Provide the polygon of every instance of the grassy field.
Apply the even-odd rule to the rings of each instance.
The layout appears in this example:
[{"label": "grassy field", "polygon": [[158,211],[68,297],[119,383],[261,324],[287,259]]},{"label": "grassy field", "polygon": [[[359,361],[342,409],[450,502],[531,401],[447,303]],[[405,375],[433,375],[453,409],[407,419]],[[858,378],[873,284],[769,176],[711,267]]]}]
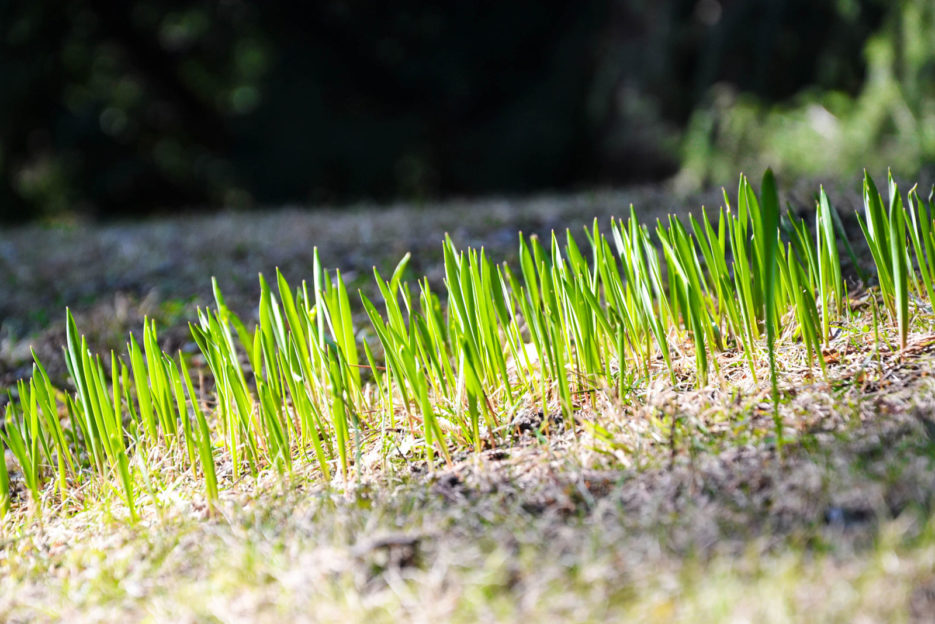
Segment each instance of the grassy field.
[{"label": "grassy field", "polygon": [[[290,284],[278,270],[259,279],[259,303],[252,312],[215,282],[212,302],[195,313],[171,299],[158,305],[128,296],[42,333],[32,366],[22,352],[29,340],[7,340],[8,368],[31,374],[9,388],[1,434],[8,450],[0,475],[0,617],[9,620],[314,621],[367,620],[924,621],[935,611],[935,521],[931,509],[935,471],[935,386],[929,373],[935,348],[935,207],[931,196],[901,192],[891,178],[882,194],[864,177],[860,211],[837,211],[823,190],[793,211],[784,211],[770,172],[755,188],[745,178],[713,208],[647,222],[618,204],[614,221],[596,221],[574,232],[523,236],[503,264],[493,250],[464,248],[448,237],[420,260],[424,235],[400,261],[363,252],[376,268],[326,269],[318,250],[306,249],[308,282]],[[79,329],[84,321],[97,330],[111,310],[126,321],[150,314],[122,349],[97,357]],[[487,211],[495,235],[514,239],[516,223],[536,212]],[[63,359],[42,354],[49,342],[65,347]],[[570,212],[556,211],[544,224],[560,227]],[[578,220],[593,207],[575,208]]]}]

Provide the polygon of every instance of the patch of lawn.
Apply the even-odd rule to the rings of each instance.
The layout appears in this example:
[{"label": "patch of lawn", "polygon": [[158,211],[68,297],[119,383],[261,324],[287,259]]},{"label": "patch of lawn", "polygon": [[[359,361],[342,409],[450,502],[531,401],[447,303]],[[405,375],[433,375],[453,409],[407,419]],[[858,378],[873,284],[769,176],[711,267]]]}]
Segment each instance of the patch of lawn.
[{"label": "patch of lawn", "polygon": [[927,575],[923,555],[930,551],[932,387],[935,204],[912,189],[904,201],[891,178],[887,203],[866,176],[862,227],[880,285],[844,280],[838,250],[854,254],[826,193],[818,194],[813,226],[794,214],[780,215],[776,186],[768,171],[758,194],[746,178],[716,214],[659,220],[653,232],[635,216],[587,228],[580,243],[571,232],[544,239],[520,236],[516,266],[494,264],[483,249],[458,249],[449,237],[443,244],[444,296],[426,279],[410,282],[409,255],[388,271],[373,270],[375,291],[352,293],[340,270],[327,270],[315,252],[310,280],[294,287],[281,273],[260,280],[260,301],[252,328],[229,308],[216,281],[214,307],[199,310],[190,330],[198,353],[166,353],[152,319],[129,342],[125,357],[93,355],[69,312],[65,335],[68,386],[55,385],[36,356],[32,376],[11,390],[0,435],[9,450],[0,474],[5,604],[9,617],[211,619],[295,617],[507,619],[552,616],[576,621],[638,614],[640,619],[798,618],[812,612],[845,619],[867,606],[862,589],[820,609],[798,595],[827,567],[830,583],[864,587],[892,572],[891,556],[911,562],[872,606],[881,613],[902,613]]}]

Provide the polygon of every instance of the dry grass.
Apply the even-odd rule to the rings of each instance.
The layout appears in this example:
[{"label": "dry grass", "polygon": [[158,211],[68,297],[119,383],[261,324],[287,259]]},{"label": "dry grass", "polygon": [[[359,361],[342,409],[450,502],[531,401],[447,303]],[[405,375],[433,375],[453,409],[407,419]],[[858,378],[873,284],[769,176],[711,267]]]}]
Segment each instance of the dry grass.
[{"label": "dry grass", "polygon": [[[719,371],[704,388],[695,388],[690,344],[676,345],[676,385],[663,375],[622,404],[605,393],[576,397],[575,430],[564,429],[557,404],[545,415],[530,405],[511,416],[518,439],[514,447],[453,456],[453,464],[426,465],[401,439],[398,452],[385,455],[369,439],[356,478],[321,486],[321,476],[306,466],[285,480],[269,472],[234,483],[232,472],[220,466],[221,502],[213,514],[201,497],[202,484],[173,468],[173,456],[145,458],[161,481],[139,499],[140,523],[128,525],[127,512],[114,490],[76,490],[63,502],[46,501],[42,518],[21,505],[0,529],[0,621],[528,621],[771,622],[806,621],[928,621],[935,608],[935,380],[931,378],[935,332],[931,317],[916,315],[907,349],[900,352],[895,328],[882,326],[884,348],[875,349],[868,294],[854,297],[853,314],[827,347],[828,379],[814,376],[803,347],[786,340],[779,356],[785,446],[777,449],[765,356],[755,384],[745,360],[719,352]],[[163,304],[178,297],[201,296],[180,274],[163,284],[162,305],[151,292],[152,273],[143,259],[141,285],[125,294],[99,297],[81,323],[105,343],[111,333],[122,338],[144,312],[184,322]],[[316,236],[312,221],[298,213],[284,213],[281,220],[246,217],[253,228],[222,230],[243,244],[250,285],[257,265],[267,271],[278,259],[251,246],[279,231],[301,270],[301,238]],[[386,217],[365,212],[341,222],[363,242],[367,231],[378,240],[359,244],[354,263],[379,264],[400,254],[386,239],[390,222],[403,222],[416,213],[400,209]],[[531,202],[521,213],[534,228],[587,220],[599,210],[579,197],[561,204]],[[510,229],[503,246],[514,246],[513,213],[495,204],[465,220],[463,242],[496,240],[490,233]],[[21,341],[7,332],[3,359],[10,375]],[[439,236],[411,232],[403,244],[434,244]],[[58,349],[62,338],[53,325],[41,341]],[[534,433],[543,417],[555,422],[546,439]],[[169,227],[133,236],[173,239]],[[234,249],[220,234],[208,248]],[[162,333],[183,347],[184,331]],[[437,268],[425,264],[417,271],[438,278]],[[192,222],[210,230],[216,223],[207,218]],[[6,244],[23,250],[27,235]],[[243,299],[253,301],[255,295],[245,285]]]},{"label": "dry grass", "polygon": [[[210,515],[189,475],[175,474],[155,499],[141,501],[142,522],[128,527],[118,496],[86,491],[82,511],[39,519],[6,523],[0,549],[0,619],[91,621],[560,621],[924,621],[935,605],[935,516],[931,515],[935,481],[935,383],[930,375],[935,334],[915,332],[907,352],[873,351],[857,318],[851,335],[841,330],[828,351],[829,382],[798,374],[805,356],[792,346],[780,358],[785,381],[782,413],[789,439],[781,454],[775,448],[768,388],[753,384],[743,363],[721,362],[722,376],[700,391],[656,385],[627,406],[600,399],[577,412],[578,431],[553,430],[547,441],[527,432],[515,447],[462,455],[452,466],[429,466],[404,454],[386,461],[367,453],[360,478],[346,488],[317,486],[320,475],[297,473],[289,482],[270,475],[225,486],[218,513]],[[542,415],[532,411],[516,415],[516,427],[530,431]]]}]

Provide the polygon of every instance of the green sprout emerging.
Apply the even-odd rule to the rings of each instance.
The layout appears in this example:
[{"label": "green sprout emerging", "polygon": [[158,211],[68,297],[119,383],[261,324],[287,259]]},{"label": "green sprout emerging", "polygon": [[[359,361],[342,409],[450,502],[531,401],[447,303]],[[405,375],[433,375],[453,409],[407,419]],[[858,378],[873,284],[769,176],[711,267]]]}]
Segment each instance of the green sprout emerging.
[{"label": "green sprout emerging", "polygon": [[[780,349],[801,342],[809,364],[827,378],[825,349],[850,309],[838,246],[856,259],[838,215],[823,189],[817,196],[814,226],[792,214],[782,216],[773,173],[766,171],[759,192],[742,176],[733,206],[729,200],[715,213],[656,222],[654,237],[632,209],[626,219],[612,219],[607,235],[595,223],[584,231],[585,247],[569,232],[545,242],[519,235],[518,270],[491,262],[484,250],[459,250],[447,236],[443,244],[445,297],[437,296],[427,278],[412,285],[404,280],[409,254],[387,280],[374,269],[378,299],[360,293],[357,311],[340,270],[326,270],[315,252],[311,283],[294,288],[279,271],[269,283],[261,274],[258,324],[248,328],[227,306],[216,282],[214,308],[200,310],[190,329],[210,379],[196,388],[191,375],[193,360],[161,351],[155,322],[145,321],[140,341],[131,334],[125,357],[93,355],[67,312],[65,358],[74,391],[55,388],[35,354],[32,378],[12,391],[0,427],[0,438],[14,458],[16,478],[0,463],[0,515],[9,515],[28,495],[27,507],[38,512],[50,497],[66,501],[74,491],[118,498],[130,523],[139,518],[144,500],[156,505],[166,469],[199,480],[207,506],[215,507],[226,483],[269,470],[288,476],[300,465],[315,468],[324,484],[359,476],[364,453],[420,455],[430,464],[452,461],[455,452],[510,444],[516,435],[511,416],[524,406],[542,409],[541,437],[560,424],[574,433],[585,405],[600,394],[621,402],[656,379],[702,387],[719,380],[728,355],[756,381],[767,356],[777,441],[782,444]],[[906,349],[912,309],[935,302],[935,204],[911,189],[905,203],[890,175],[888,208],[868,175],[863,184],[865,210],[857,217],[874,261],[882,304]],[[881,340],[874,320],[876,350]],[[545,416],[561,412],[562,422]]]}]

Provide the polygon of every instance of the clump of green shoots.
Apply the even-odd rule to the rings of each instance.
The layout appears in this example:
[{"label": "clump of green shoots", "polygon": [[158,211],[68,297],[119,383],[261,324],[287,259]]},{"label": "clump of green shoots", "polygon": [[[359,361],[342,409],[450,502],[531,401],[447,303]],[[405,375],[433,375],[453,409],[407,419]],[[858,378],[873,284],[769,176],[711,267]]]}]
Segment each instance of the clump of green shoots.
[{"label": "clump of green shoots", "polygon": [[[68,312],[65,352],[72,390],[56,389],[36,357],[31,380],[19,382],[6,407],[0,437],[15,459],[15,476],[0,464],[0,516],[21,503],[12,484],[21,480],[31,508],[39,510],[46,487],[64,501],[79,488],[117,497],[132,522],[140,516],[144,499],[157,496],[160,464],[201,482],[207,505],[217,505],[225,482],[219,476],[218,463],[229,464],[232,481],[269,470],[288,476],[299,465],[316,468],[324,484],[359,476],[366,444],[378,443],[384,458],[405,448],[431,462],[452,460],[453,451],[511,444],[511,415],[524,406],[561,410],[566,427],[574,431],[580,408],[600,392],[618,401],[659,376],[703,386],[720,373],[720,354],[735,353],[754,379],[767,354],[774,405],[780,401],[782,372],[776,351],[786,342],[799,341],[824,376],[828,375],[824,352],[847,307],[838,245],[855,257],[837,214],[823,189],[817,197],[814,226],[792,215],[781,216],[773,173],[766,171],[758,194],[742,175],[735,200],[714,211],[656,222],[654,237],[632,208],[626,220],[612,220],[607,235],[595,223],[584,231],[587,245],[581,247],[570,231],[543,241],[519,235],[519,269],[492,263],[483,249],[459,250],[450,238],[444,239],[444,299],[423,278],[413,287],[403,279],[410,256],[405,256],[388,279],[374,269],[378,299],[359,294],[365,326],[356,325],[351,295],[339,270],[326,271],[315,251],[312,281],[294,288],[279,271],[269,283],[261,274],[258,322],[250,328],[229,309],[215,281],[215,307],[199,311],[190,329],[212,380],[210,393],[192,383],[192,359],[162,351],[154,322],[146,319],[140,337],[130,335],[125,357],[93,355]],[[858,217],[875,264],[882,301],[906,348],[911,301],[935,301],[935,206],[912,189],[905,205],[890,175],[888,210],[869,176],[864,176],[864,215]],[[777,439],[782,440],[782,423],[776,411]],[[540,432],[547,435],[551,420],[544,417]]]}]

